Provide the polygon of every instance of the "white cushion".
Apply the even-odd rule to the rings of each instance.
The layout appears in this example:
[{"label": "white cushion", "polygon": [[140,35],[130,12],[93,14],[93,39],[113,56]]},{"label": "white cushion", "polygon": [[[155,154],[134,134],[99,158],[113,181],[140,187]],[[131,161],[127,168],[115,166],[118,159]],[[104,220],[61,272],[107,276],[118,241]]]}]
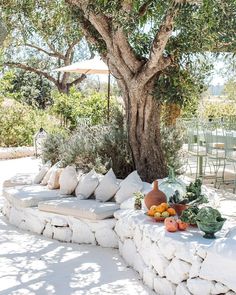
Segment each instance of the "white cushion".
[{"label": "white cushion", "polygon": [[60,186],[60,193],[62,194],[69,195],[73,193],[78,183],[78,179],[75,167],[71,166],[67,166],[62,172],[60,176],[59,182]]},{"label": "white cushion", "polygon": [[80,200],[77,198],[68,198],[66,199],[56,200],[45,202],[40,202],[38,206],[39,210],[44,211],[75,217],[77,218],[81,218],[97,220],[101,220],[106,218],[113,217],[114,212],[119,209],[119,205],[113,202],[102,203],[95,200]]},{"label": "white cushion", "polygon": [[35,183],[33,184],[40,184],[46,174],[50,168],[50,167],[49,163],[45,163],[47,164],[43,165],[39,172],[35,177],[33,182]]},{"label": "white cushion", "polygon": [[48,182],[48,188],[52,190],[55,189],[59,189],[60,187],[59,181],[60,175],[63,169],[61,168],[56,168],[58,169],[54,169],[51,174]]},{"label": "white cushion", "polygon": [[95,191],[94,193],[96,200],[98,200],[104,202],[105,202],[111,199],[119,189],[119,183],[112,169],[110,169],[107,173],[102,179]]},{"label": "white cushion", "polygon": [[95,171],[93,170],[90,171],[90,172],[84,175],[82,175],[77,186],[75,190],[76,197],[77,197],[82,200],[82,199],[86,199],[90,197],[94,192],[99,183],[98,177]]},{"label": "white cushion", "polygon": [[46,187],[39,185],[34,185],[32,186],[20,186],[13,188],[7,188],[3,190],[3,195],[13,206],[18,207],[32,207],[37,206],[40,201],[42,201],[56,199],[63,197],[59,194],[59,190],[50,190]]},{"label": "white cushion", "polygon": [[54,164],[47,172],[44,177],[41,183],[41,185],[47,185],[51,175],[53,171],[57,169],[59,165],[59,161],[58,163]]},{"label": "white cushion", "polygon": [[142,190],[143,186],[143,184],[141,179],[137,172],[138,171],[134,171],[126,177],[120,184],[120,188],[116,194],[115,197],[116,202],[119,203],[119,204],[132,197],[134,193]]}]

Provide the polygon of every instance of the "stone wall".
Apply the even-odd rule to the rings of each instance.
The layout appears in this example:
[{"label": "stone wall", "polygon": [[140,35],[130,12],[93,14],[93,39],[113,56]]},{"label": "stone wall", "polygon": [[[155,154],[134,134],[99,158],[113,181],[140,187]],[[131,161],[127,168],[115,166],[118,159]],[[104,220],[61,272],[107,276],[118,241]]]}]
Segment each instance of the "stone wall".
[{"label": "stone wall", "polygon": [[[128,264],[137,271],[144,282],[159,295],[187,295],[236,294],[236,282],[235,278],[236,268],[236,231],[232,230],[232,237],[224,238],[224,231],[222,237],[215,240],[209,240],[202,238],[202,234],[196,227],[184,232],[169,233],[165,231],[163,223],[157,223],[153,221],[141,211],[125,210],[120,210],[115,213],[115,217],[118,219],[115,228],[119,238],[119,251],[121,255]],[[228,240],[228,249],[223,249]],[[227,251],[228,255],[225,255]]]},{"label": "stone wall", "polygon": [[203,295],[224,294],[231,295],[236,294],[236,282],[235,278],[236,268],[236,224],[230,221],[218,235],[217,240],[212,240],[204,239],[201,232],[196,228],[191,228],[186,231],[173,233],[169,233],[165,231],[163,223],[156,223],[142,211],[135,211],[131,209],[119,210],[115,213],[115,219],[109,219],[96,221],[76,218],[40,211],[36,208],[14,208],[6,199],[3,210],[10,223],[15,225],[19,228],[43,235],[49,238],[56,239],[63,242],[72,242],[82,244],[87,244],[98,245],[105,247],[119,248],[119,252],[126,262],[126,263],[137,271],[145,284],[155,291],[159,295]]},{"label": "stone wall", "polygon": [[34,156],[35,150],[34,152],[34,147],[10,147],[8,148],[0,148],[0,160],[13,159],[25,157]]},{"label": "stone wall", "polygon": [[3,208],[3,213],[8,219],[10,223],[24,230],[27,230],[35,233],[44,235],[44,236],[64,242],[72,242],[80,244],[86,244],[99,245],[103,247],[118,248],[118,237],[114,230],[116,219],[97,220],[79,219],[67,216],[40,211],[36,208],[14,208],[6,199]]}]

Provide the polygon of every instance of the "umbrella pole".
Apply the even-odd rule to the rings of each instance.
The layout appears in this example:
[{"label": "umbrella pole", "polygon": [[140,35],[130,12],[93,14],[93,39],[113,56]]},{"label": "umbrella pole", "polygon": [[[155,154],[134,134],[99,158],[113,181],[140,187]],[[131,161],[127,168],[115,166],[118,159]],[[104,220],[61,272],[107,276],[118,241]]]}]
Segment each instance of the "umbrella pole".
[{"label": "umbrella pole", "polygon": [[110,81],[111,79],[110,72],[109,70],[108,79],[108,86],[107,101],[107,120],[109,123],[110,119]]}]

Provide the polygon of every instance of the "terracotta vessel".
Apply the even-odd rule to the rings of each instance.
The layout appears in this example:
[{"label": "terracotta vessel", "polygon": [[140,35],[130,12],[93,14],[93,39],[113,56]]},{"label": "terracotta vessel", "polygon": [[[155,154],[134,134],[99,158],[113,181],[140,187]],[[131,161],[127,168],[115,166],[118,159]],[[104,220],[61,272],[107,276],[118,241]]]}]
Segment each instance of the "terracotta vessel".
[{"label": "terracotta vessel", "polygon": [[182,212],[188,208],[188,205],[186,204],[171,203],[170,206],[175,209],[176,212],[179,217],[181,216]]},{"label": "terracotta vessel", "polygon": [[158,186],[158,182],[156,179],[154,182],[153,190],[151,191],[145,196],[144,201],[147,208],[150,209],[151,206],[156,205],[160,205],[162,203],[167,202],[167,198],[165,194],[161,191],[159,190]]}]

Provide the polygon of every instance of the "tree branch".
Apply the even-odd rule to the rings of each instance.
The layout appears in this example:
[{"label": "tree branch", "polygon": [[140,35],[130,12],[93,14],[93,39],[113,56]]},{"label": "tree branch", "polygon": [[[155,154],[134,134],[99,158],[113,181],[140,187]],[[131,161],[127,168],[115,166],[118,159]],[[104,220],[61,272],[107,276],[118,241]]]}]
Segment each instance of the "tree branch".
[{"label": "tree branch", "polygon": [[123,59],[133,73],[135,73],[138,69],[143,63],[142,61],[138,60],[134,52],[134,51],[130,45],[127,37],[122,29],[123,28],[119,28],[115,31],[114,36],[114,43],[118,44]]},{"label": "tree branch", "polygon": [[[88,0],[67,0],[65,1],[76,6],[83,12],[84,17],[90,24],[97,32],[105,42],[107,50],[109,53],[108,59],[114,59],[116,66],[120,69],[124,79],[129,80],[134,76],[131,70],[124,60],[120,48],[118,44],[116,44],[116,40],[114,37],[114,33],[112,29],[112,18],[109,18],[105,15],[100,13],[96,14],[88,9]],[[87,31],[87,35],[91,37],[91,33]]]},{"label": "tree branch", "polygon": [[47,46],[51,49],[50,50],[56,54],[57,54],[57,56],[64,60],[65,58],[65,57],[61,52],[57,51],[53,45],[51,45],[47,40],[46,42]]},{"label": "tree branch", "polygon": [[38,45],[30,44],[27,43],[23,45],[25,45],[25,46],[33,48],[37,50],[46,54],[51,57],[56,57],[64,60],[66,58],[63,55],[58,52],[49,52],[46,50],[37,46]]},{"label": "tree branch", "polygon": [[140,16],[144,16],[149,6],[153,1],[154,0],[149,0],[142,4],[140,8],[139,7],[138,15]]},{"label": "tree branch", "polygon": [[65,55],[65,59],[68,59],[71,63],[70,57],[73,51],[75,46],[79,43],[81,39],[75,39],[69,46],[67,50]]},{"label": "tree branch", "polygon": [[28,71],[33,72],[41,76],[43,76],[47,79],[54,83],[57,87],[59,83],[57,80],[47,73],[43,71],[30,66],[28,66],[24,64],[13,62],[6,62],[2,64],[5,66],[10,66],[8,67],[19,68]]},{"label": "tree branch", "polygon": [[80,84],[83,80],[87,78],[88,77],[84,74],[83,73],[80,77],[69,83],[68,84],[69,87]]},{"label": "tree branch", "polygon": [[176,3],[174,0],[174,5],[170,8],[166,15],[166,16],[157,33],[153,41],[148,61],[143,65],[142,70],[138,73],[137,78],[141,83],[142,80],[142,84],[146,84],[160,69],[159,62],[162,57],[163,59],[163,53],[167,43],[173,31],[173,27],[174,19],[178,11],[176,7]]}]

